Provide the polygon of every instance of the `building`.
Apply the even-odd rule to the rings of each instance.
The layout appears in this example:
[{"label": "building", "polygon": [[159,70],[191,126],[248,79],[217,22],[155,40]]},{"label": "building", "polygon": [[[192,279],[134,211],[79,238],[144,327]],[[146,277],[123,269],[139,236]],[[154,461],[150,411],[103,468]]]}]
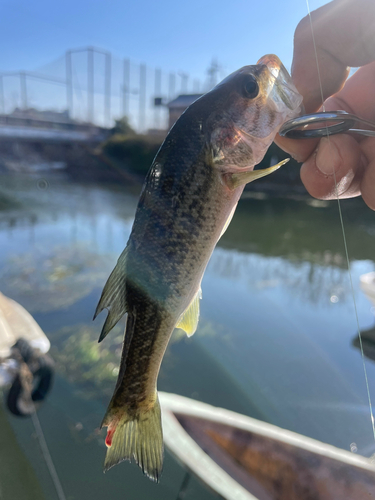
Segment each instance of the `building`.
[{"label": "building", "polygon": [[204,94],[182,94],[175,99],[168,103],[167,106],[169,110],[169,130],[185,110],[189,106],[200,97]]},{"label": "building", "polygon": [[13,118],[27,120],[56,123],[72,123],[68,110],[61,111],[49,110],[38,110],[34,108],[29,108],[25,109],[15,108],[12,113],[8,114],[9,118]]}]

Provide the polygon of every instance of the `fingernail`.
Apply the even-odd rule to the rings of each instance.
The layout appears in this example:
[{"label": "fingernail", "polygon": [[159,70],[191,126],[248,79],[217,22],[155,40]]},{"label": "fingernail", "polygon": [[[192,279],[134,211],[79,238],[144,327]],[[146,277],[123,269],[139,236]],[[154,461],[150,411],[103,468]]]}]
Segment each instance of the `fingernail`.
[{"label": "fingernail", "polygon": [[316,159],[316,165],[319,170],[325,175],[332,175],[338,171],[341,166],[342,161],[338,150],[332,139],[326,138],[322,138],[320,142],[317,150]]}]

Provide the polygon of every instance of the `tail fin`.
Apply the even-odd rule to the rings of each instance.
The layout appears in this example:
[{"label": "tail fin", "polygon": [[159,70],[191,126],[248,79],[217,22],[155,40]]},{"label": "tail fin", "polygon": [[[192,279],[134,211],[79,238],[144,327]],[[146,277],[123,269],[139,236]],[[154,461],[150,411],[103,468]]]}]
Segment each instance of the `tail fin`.
[{"label": "tail fin", "polygon": [[106,337],[109,332],[117,323],[126,312],[126,276],[125,272],[126,266],[126,258],[127,248],[124,249],[118,260],[116,265],[108,279],[105,285],[94,315],[94,320],[104,308],[110,309],[98,341],[99,343]]},{"label": "tail fin", "polygon": [[153,481],[158,482],[162,471],[163,463],[163,438],[161,422],[161,411],[159,401],[157,397],[154,406],[146,412],[139,413],[136,418],[131,421],[125,413],[113,427],[112,423],[114,419],[111,416],[111,410],[109,409],[105,417],[103,425],[108,427],[106,442],[108,447],[104,465],[104,472],[122,461],[134,458],[136,462],[141,468],[143,472]]}]

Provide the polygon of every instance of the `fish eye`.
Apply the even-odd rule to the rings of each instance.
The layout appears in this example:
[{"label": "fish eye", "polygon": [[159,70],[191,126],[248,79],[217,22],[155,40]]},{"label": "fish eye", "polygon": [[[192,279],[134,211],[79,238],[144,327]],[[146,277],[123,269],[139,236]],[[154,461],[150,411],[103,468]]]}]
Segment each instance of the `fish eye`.
[{"label": "fish eye", "polygon": [[249,75],[244,83],[243,89],[245,97],[253,99],[254,98],[258,95],[259,91],[259,87],[257,81],[253,76]]}]

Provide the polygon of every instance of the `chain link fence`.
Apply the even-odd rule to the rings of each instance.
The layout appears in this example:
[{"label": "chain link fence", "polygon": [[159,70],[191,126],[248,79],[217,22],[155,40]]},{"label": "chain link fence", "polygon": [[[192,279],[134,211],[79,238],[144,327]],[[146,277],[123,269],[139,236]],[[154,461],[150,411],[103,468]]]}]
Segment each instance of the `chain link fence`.
[{"label": "chain link fence", "polygon": [[7,73],[0,73],[0,114],[26,116],[66,121],[73,120],[80,123],[87,123],[105,127],[112,127],[116,120],[126,117],[130,126],[138,132],[151,133],[166,130],[168,126],[168,109],[166,105],[180,94],[197,94],[207,92],[216,82],[216,77],[219,70],[217,63],[213,62],[205,78],[192,76],[182,71],[166,71],[143,64],[113,56],[110,52],[92,47],[68,50],[65,55],[38,69],[34,72],[26,71]]}]

